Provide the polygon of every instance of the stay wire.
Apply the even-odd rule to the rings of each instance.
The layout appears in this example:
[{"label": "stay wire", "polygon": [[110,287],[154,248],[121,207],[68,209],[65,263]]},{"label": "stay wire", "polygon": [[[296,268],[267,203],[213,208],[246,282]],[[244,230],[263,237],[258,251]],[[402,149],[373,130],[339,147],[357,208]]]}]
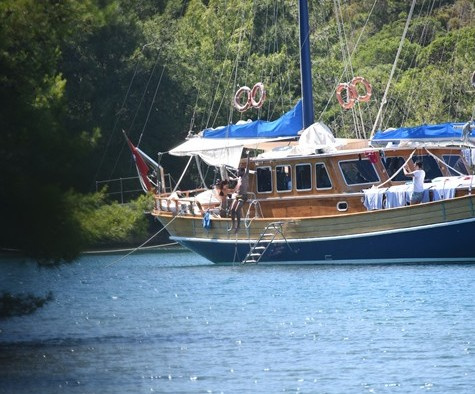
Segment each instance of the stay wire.
[{"label": "stay wire", "polygon": [[[219,113],[226,97],[226,85],[228,88],[231,83],[233,73],[231,73],[226,84],[225,83],[224,92],[220,101],[213,120],[211,124],[210,123],[211,118],[218,93],[219,88],[224,74],[226,61],[229,55],[231,44],[226,46],[225,60],[222,64],[221,70],[216,88],[214,92],[213,99],[208,114],[208,118],[206,122],[206,127],[212,127],[216,124]],[[237,75],[237,71],[240,54],[240,50],[242,41],[242,36],[244,33],[244,29],[241,29],[240,36],[239,34],[238,49],[235,62],[236,72]],[[233,107],[230,105],[230,114],[228,119],[228,123],[231,123],[233,111]],[[236,18],[233,27],[232,31],[234,32],[240,18]],[[243,9],[243,13],[241,17],[241,23],[246,20]],[[231,85],[231,91],[233,88]]]},{"label": "stay wire", "polygon": [[[160,50],[159,50],[156,58],[154,66],[151,72],[143,93],[140,100],[138,105],[131,123],[129,126],[128,131],[130,132],[131,131],[133,127],[139,111],[141,107],[150,83],[154,74],[159,60],[160,54]],[[121,157],[122,153],[123,152],[126,145],[126,141],[123,141],[120,152],[119,153],[116,157],[116,159],[113,167],[111,171],[110,176],[111,177],[117,167]],[[143,46],[142,50],[148,45],[150,44],[148,44]],[[138,148],[138,143],[137,146]]]},{"label": "stay wire", "polygon": [[[411,109],[416,107],[412,103],[420,101],[420,97],[424,95],[423,90],[421,90],[419,84],[414,82],[416,75],[412,73],[409,93],[406,95],[405,106],[408,110],[403,109],[398,105],[399,97],[396,96],[391,107],[386,107],[385,111],[381,118],[381,128],[385,129],[391,125],[395,125],[392,120],[396,114],[403,113],[400,125],[405,124],[411,115]],[[421,35],[418,40],[421,46],[418,50],[414,51],[408,67],[413,68],[416,61],[417,57],[421,50],[426,33],[430,21],[427,19],[424,25]],[[437,0],[432,0],[431,4],[430,0],[426,17],[429,18],[431,16]],[[418,18],[424,16],[423,13],[426,0],[423,1]],[[410,38],[411,43],[415,40],[415,31]],[[395,78],[396,84],[398,80],[397,74]],[[444,54],[446,50],[444,46],[443,52]],[[403,63],[405,63],[403,55]],[[409,56],[410,52],[406,55]]]},{"label": "stay wire", "polygon": [[[378,0],[374,0],[373,4],[359,35],[354,46],[353,50],[350,55],[350,59],[352,58],[359,46],[359,44],[362,38],[374,10]],[[324,113],[326,112],[336,92],[337,86],[335,86],[330,93],[326,104],[324,108],[321,112],[318,120],[321,121]],[[347,72],[348,64],[346,64],[343,71],[338,79],[338,83],[342,80],[344,76]]]},{"label": "stay wire", "polygon": [[417,0],[413,0],[408,16],[402,37],[401,38],[399,46],[394,63],[393,64],[387,84],[383,97],[381,101],[380,108],[378,112],[370,135],[370,139],[372,138],[378,125],[380,121],[383,109],[386,103],[389,90],[399,58],[404,42],[412,17],[413,11]]},{"label": "stay wire", "polygon": [[110,134],[103,154],[99,162],[94,178],[97,180],[98,174],[101,169],[108,151],[111,145],[112,139],[115,135],[119,121],[119,116],[122,112],[125,107],[128,98],[134,81],[137,74],[139,63],[139,59],[137,59],[135,66],[133,75],[129,83],[128,88],[120,108],[118,112],[114,123],[113,128]]},{"label": "stay wire", "polygon": [[155,90],[149,110],[147,114],[146,120],[145,120],[143,128],[137,143],[138,148],[140,144],[145,131],[145,129],[148,123],[152,109],[154,106],[156,98],[162,79],[166,67],[164,66],[161,73],[160,77]]},{"label": "stay wire", "polygon": [[154,65],[150,74],[143,92],[131,123],[129,126],[129,130],[133,130],[132,129],[138,116],[139,111],[145,98],[149,86],[155,73],[155,71],[157,67],[161,53],[161,51],[159,50],[156,57]]}]

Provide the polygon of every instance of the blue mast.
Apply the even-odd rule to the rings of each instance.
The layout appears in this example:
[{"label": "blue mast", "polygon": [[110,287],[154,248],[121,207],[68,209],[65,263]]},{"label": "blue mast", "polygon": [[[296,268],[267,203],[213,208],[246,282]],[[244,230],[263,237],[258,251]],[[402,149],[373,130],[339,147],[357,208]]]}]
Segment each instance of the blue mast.
[{"label": "blue mast", "polygon": [[308,10],[308,4],[307,0],[299,0],[299,15],[300,37],[300,59],[301,81],[301,89],[303,105],[303,128],[305,129],[314,123],[313,99],[312,88],[311,62],[310,55],[309,27]]}]

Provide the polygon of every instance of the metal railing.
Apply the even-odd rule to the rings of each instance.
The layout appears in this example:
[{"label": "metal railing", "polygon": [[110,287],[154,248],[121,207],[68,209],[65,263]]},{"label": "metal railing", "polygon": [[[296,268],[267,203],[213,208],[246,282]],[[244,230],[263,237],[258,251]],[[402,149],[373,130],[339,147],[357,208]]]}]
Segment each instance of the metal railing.
[{"label": "metal railing", "polygon": [[[144,193],[144,192],[140,184],[140,180],[139,176],[135,176],[131,177],[125,177],[96,181],[96,193],[105,186],[107,186],[107,190],[106,195],[114,199],[122,204],[126,203]],[[162,192],[171,192],[173,183],[174,181],[170,174],[165,174],[164,176],[166,184]]]},{"label": "metal railing", "polygon": [[143,189],[140,186],[140,180],[138,176],[128,177],[96,181],[96,193],[105,186],[107,186],[107,190],[106,195],[116,200],[122,204],[136,198],[143,193]]}]

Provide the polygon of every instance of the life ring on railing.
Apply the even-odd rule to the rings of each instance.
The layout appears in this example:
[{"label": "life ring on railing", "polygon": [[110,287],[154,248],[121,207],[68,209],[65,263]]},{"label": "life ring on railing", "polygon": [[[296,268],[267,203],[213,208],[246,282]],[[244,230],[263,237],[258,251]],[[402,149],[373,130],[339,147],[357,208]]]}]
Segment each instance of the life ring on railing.
[{"label": "life ring on railing", "polygon": [[[239,88],[234,97],[233,104],[236,109],[241,112],[243,112],[250,108],[252,104],[251,101],[251,93],[250,95],[251,90],[250,88],[246,86],[241,86],[243,87]],[[243,104],[241,102],[241,98],[244,93],[246,93],[247,97],[247,101]]]},{"label": "life ring on railing", "polygon": [[[250,94],[251,106],[255,108],[261,108],[266,98],[266,93],[263,82],[257,82],[253,87]],[[256,101],[256,95],[259,94],[259,99],[260,100]]]},{"label": "life ring on railing", "polygon": [[[372,93],[372,87],[370,83],[363,77],[354,77],[349,84],[350,86],[351,91],[354,95],[355,100],[359,101],[360,102],[367,102],[370,100]],[[363,84],[366,93],[362,96],[358,95],[358,90],[357,92],[356,85],[360,83]]]},{"label": "life ring on railing", "polygon": [[[355,101],[354,94],[353,95],[351,84],[344,83],[340,83],[337,87],[336,92],[336,96],[339,103],[343,109],[351,109],[354,105]],[[345,101],[342,97],[342,91],[346,89],[346,97],[347,101]]]}]

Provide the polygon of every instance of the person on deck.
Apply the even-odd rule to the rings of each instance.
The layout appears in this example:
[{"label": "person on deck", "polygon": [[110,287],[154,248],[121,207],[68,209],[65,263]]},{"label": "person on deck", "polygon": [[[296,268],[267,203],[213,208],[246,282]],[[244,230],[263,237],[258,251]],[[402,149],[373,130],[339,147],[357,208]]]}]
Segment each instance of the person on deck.
[{"label": "person on deck", "polygon": [[240,167],[238,171],[237,182],[235,189],[233,194],[234,198],[232,202],[230,210],[231,214],[232,225],[229,230],[230,232],[233,228],[237,233],[240,228],[241,213],[242,207],[247,200],[247,196],[249,185],[249,163],[250,159],[249,152],[247,152],[248,155],[246,168]]},{"label": "person on deck", "polygon": [[227,213],[227,197],[229,193],[228,180],[217,180],[215,186],[215,193],[216,197],[220,200],[220,204],[219,211],[221,217],[226,217]]},{"label": "person on deck", "polygon": [[405,166],[403,169],[405,176],[413,177],[413,191],[410,202],[411,205],[421,203],[423,198],[425,173],[423,169],[423,165],[421,161],[417,161],[415,164],[415,170],[411,171],[407,170]]}]

